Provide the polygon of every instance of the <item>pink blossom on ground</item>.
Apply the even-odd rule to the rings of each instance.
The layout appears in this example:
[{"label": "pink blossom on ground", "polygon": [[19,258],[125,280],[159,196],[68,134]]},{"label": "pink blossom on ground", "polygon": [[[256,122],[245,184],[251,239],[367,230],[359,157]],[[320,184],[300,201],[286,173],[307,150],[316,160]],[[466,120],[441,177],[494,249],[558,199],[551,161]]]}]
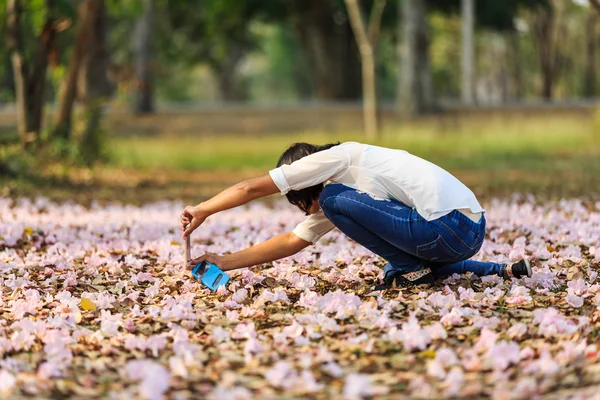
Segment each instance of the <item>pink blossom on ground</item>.
[{"label": "pink blossom on ground", "polygon": [[286,343],[288,338],[295,339],[302,335],[304,331],[304,327],[296,322],[298,321],[293,321],[293,323],[285,327],[279,333],[274,333],[273,338],[276,343]]},{"label": "pink blossom on ground", "polygon": [[300,298],[297,304],[302,307],[308,308],[310,309],[315,305],[319,298],[318,294],[307,289],[302,294],[301,292]]},{"label": "pink blossom on ground", "polygon": [[254,338],[250,338],[245,342],[243,351],[246,362],[247,364],[253,357],[253,356],[263,351],[264,346],[256,339]]},{"label": "pink blossom on ground", "polygon": [[571,320],[566,319],[559,311],[552,307],[545,309],[540,309],[534,310],[534,323],[538,325],[538,334],[542,335],[545,337],[551,337],[559,335],[570,335],[576,332],[578,328],[578,324]]},{"label": "pink blossom on ground", "polygon": [[571,287],[570,289],[569,287],[567,296],[565,297],[565,301],[571,306],[576,308],[580,308],[583,305],[584,301],[582,297],[576,295]]},{"label": "pink blossom on ground", "polygon": [[284,361],[279,361],[268,370],[265,375],[266,380],[273,386],[277,387],[281,387],[284,383],[286,379],[293,371],[291,367],[288,362]]},{"label": "pink blossom on ground", "polygon": [[501,341],[492,345],[484,355],[484,359],[487,365],[492,369],[501,371],[505,370],[508,366],[519,362],[521,358],[519,346],[514,342]]},{"label": "pink blossom on ground", "polygon": [[446,327],[452,326],[456,326],[462,324],[463,320],[463,316],[461,312],[460,307],[454,307],[451,311],[443,316],[440,320],[441,323]]},{"label": "pink blossom on ground", "polygon": [[498,334],[492,331],[485,326],[481,331],[478,341],[475,343],[474,348],[476,351],[481,352],[489,349],[495,344],[498,337]]},{"label": "pink blossom on ground", "polygon": [[573,245],[569,245],[568,247],[560,251],[559,251],[558,255],[565,258],[573,259],[577,259],[581,257],[581,249],[579,246]]},{"label": "pink blossom on ground", "polygon": [[428,326],[423,329],[424,334],[432,340],[445,339],[448,337],[447,332],[444,328],[440,323],[435,323],[433,324]]},{"label": "pink blossom on ground", "polygon": [[533,288],[548,289],[554,287],[555,275],[550,270],[546,268],[545,270],[536,272],[533,273],[531,278],[524,278],[524,283],[525,281],[527,287]]},{"label": "pink blossom on ground", "polygon": [[0,373],[0,394],[4,394],[5,395],[10,393],[14,388],[16,384],[16,380],[14,376],[9,372],[1,368]]},{"label": "pink blossom on ground", "polygon": [[136,360],[128,362],[125,369],[125,374],[128,379],[135,381],[139,381],[139,393],[141,397],[148,399],[162,399],[164,394],[168,389],[170,385],[170,372],[163,366],[155,362],[147,360]]},{"label": "pink blossom on ground", "polygon": [[241,303],[247,298],[248,294],[248,290],[244,288],[237,290],[232,296],[232,300],[236,302],[237,303]]},{"label": "pink blossom on ground", "polygon": [[226,330],[219,326],[215,326],[212,331],[211,336],[212,340],[216,343],[219,343],[226,340],[230,338],[230,334],[228,330]]},{"label": "pink blossom on ground", "polygon": [[48,380],[52,378],[56,378],[62,376],[62,374],[60,366],[51,361],[46,362],[42,362],[37,369],[36,378],[42,381]]},{"label": "pink blossom on ground", "polygon": [[526,374],[533,374],[535,375],[540,374],[546,376],[550,376],[555,374],[561,370],[560,365],[551,357],[550,353],[546,350],[540,355],[539,359],[535,360],[527,365],[523,370]]},{"label": "pink blossom on ground", "polygon": [[270,302],[275,302],[280,301],[285,302],[289,302],[289,300],[286,293],[282,290],[278,288],[273,292],[272,292],[268,290],[264,290],[260,296],[258,297],[258,301],[263,303]]},{"label": "pink blossom on ground", "polygon": [[569,281],[567,284],[568,288],[571,289],[572,293],[579,296],[585,294],[588,289],[588,286],[584,280],[580,278],[574,281]]},{"label": "pink blossom on ground", "polygon": [[448,295],[444,295],[440,292],[435,292],[427,297],[427,302],[432,306],[437,308],[448,309],[459,305],[453,292]]},{"label": "pink blossom on ground", "polygon": [[242,323],[236,326],[236,327],[231,335],[231,338],[236,339],[247,339],[256,337],[257,335],[254,322],[248,323]]},{"label": "pink blossom on ground", "polygon": [[505,300],[509,304],[522,304],[531,302],[532,300],[531,296],[529,295],[529,291],[527,287],[521,286],[513,285],[509,294],[509,297]]},{"label": "pink blossom on ground", "polygon": [[183,361],[181,357],[175,356],[173,356],[169,358],[169,366],[171,373],[175,376],[179,376],[183,378],[187,378],[188,376],[188,372],[184,362]]},{"label": "pink blossom on ground", "polygon": [[100,329],[102,333],[106,336],[115,336],[119,334],[119,328],[122,324],[122,318],[121,314],[117,314],[113,315],[109,311],[105,310],[101,310],[101,318],[100,316],[101,324]]},{"label": "pink blossom on ground", "polygon": [[427,382],[423,376],[417,376],[409,382],[408,388],[415,396],[419,398],[430,399],[436,397],[436,392],[431,385]]},{"label": "pink blossom on ground", "polygon": [[[580,358],[584,356],[588,347],[585,341],[578,344],[571,342],[562,342],[563,349],[557,353],[555,358],[557,362],[563,365],[568,365]],[[595,343],[592,347],[592,352],[597,352]]]},{"label": "pink blossom on ground", "polygon": [[464,374],[462,370],[458,367],[453,367],[447,375],[444,381],[444,385],[446,388],[444,393],[448,396],[454,396],[458,394],[463,386],[464,382]]},{"label": "pink blossom on ground", "polygon": [[239,322],[240,313],[237,311],[227,310],[226,313],[226,319],[230,322],[235,323]]},{"label": "pink blossom on ground", "polygon": [[[384,261],[335,230],[316,244],[291,257],[250,270],[232,271],[229,285],[212,292],[191,278],[183,266],[182,242],[175,223],[183,204],[168,202],[140,206],[55,204],[46,200],[0,199],[0,307],[5,310],[0,322],[0,383],[12,387],[10,396],[32,396],[60,391],[60,382],[73,381],[83,390],[98,390],[100,377],[122,381],[122,392],[109,389],[107,397],[183,397],[187,386],[210,398],[343,397],[345,388],[354,397],[383,395],[428,398],[453,397],[537,398],[564,388],[570,374],[586,377],[600,360],[599,348],[592,341],[600,299],[597,264],[600,259],[600,202],[592,206],[575,199],[543,204],[525,196],[514,201],[493,200],[487,209],[488,237],[474,259],[504,263],[524,256],[532,261],[533,277],[507,281],[497,276],[456,275],[433,287],[372,293],[367,290],[381,278]],[[206,221],[193,235],[193,254],[234,252],[293,228],[303,217],[283,202],[270,208],[261,203],[228,211]],[[287,367],[277,385],[269,384],[266,374],[275,379],[282,362]],[[403,386],[403,373],[424,372]],[[365,381],[369,394],[361,393],[352,378]],[[83,310],[82,297],[92,300],[97,310]],[[585,389],[569,388],[583,399]]]},{"label": "pink blossom on ground", "polygon": [[535,379],[531,377],[525,376],[522,380],[518,381],[511,393],[511,398],[536,398],[538,394],[538,385]]},{"label": "pink blossom on ground", "polygon": [[359,399],[379,395],[383,395],[387,393],[387,388],[383,387],[378,387],[372,384],[368,375],[362,374],[352,373],[346,376],[343,393],[345,399]]},{"label": "pink blossom on ground", "polygon": [[476,351],[472,349],[468,349],[463,352],[462,357],[462,366],[465,371],[480,371],[483,365],[482,361]]},{"label": "pink blossom on ground", "polygon": [[151,353],[153,357],[158,357],[159,351],[165,349],[167,342],[165,335],[152,335],[147,338],[145,345],[146,347]]},{"label": "pink blossom on ground", "polygon": [[475,300],[476,296],[476,293],[471,288],[465,289],[462,287],[458,287],[458,291],[460,295],[459,297],[461,301],[471,301]]},{"label": "pink blossom on ground", "polygon": [[325,364],[321,367],[323,371],[332,377],[337,378],[338,378],[344,375],[343,369],[336,363],[334,362],[330,362]]},{"label": "pink blossom on ground", "polygon": [[209,400],[225,400],[223,399],[232,400],[251,400],[255,398],[252,392],[246,388],[239,386],[234,387],[230,389],[219,386],[217,386],[215,390],[210,393],[208,397]]},{"label": "pink blossom on ground", "polygon": [[508,337],[512,339],[520,339],[527,331],[527,327],[525,324],[521,323],[516,323],[509,328],[507,332]]},{"label": "pink blossom on ground", "polygon": [[502,278],[500,276],[494,275],[489,275],[481,277],[482,282],[492,284],[497,284],[502,282]]},{"label": "pink blossom on ground", "polygon": [[312,289],[315,285],[317,281],[315,278],[308,276],[299,274],[294,272],[290,278],[290,281],[295,288],[301,290],[308,289]]},{"label": "pink blossom on ground", "polygon": [[155,281],[156,280],[152,274],[144,272],[140,272],[135,276],[136,282],[137,283],[149,282],[151,283]]},{"label": "pink blossom on ground", "polygon": [[459,360],[453,350],[443,347],[445,348],[438,349],[436,352],[435,358],[428,363],[427,367],[427,371],[428,375],[436,377],[439,379],[444,379],[446,376],[446,372],[449,367],[459,364]]}]

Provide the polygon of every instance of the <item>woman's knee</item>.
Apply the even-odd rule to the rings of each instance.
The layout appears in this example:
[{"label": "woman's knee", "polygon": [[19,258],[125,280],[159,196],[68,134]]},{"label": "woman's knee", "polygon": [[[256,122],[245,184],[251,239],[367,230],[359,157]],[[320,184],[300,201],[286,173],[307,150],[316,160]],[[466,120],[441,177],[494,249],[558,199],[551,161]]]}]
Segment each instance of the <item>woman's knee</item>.
[{"label": "woman's knee", "polygon": [[344,185],[338,184],[328,184],[330,185],[325,185],[319,196],[318,201],[320,207],[324,211],[331,209],[334,202],[335,197],[343,191]]}]

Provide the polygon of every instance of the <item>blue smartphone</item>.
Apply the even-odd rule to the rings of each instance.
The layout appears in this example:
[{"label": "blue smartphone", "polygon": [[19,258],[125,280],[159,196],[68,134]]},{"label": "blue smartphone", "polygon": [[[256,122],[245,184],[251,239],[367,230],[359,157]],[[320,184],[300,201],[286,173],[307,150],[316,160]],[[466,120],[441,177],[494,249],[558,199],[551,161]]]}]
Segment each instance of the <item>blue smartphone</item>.
[{"label": "blue smartphone", "polygon": [[213,291],[217,289],[219,286],[228,284],[230,277],[217,266],[216,265],[206,261],[202,262],[197,264],[192,270],[192,276]]}]

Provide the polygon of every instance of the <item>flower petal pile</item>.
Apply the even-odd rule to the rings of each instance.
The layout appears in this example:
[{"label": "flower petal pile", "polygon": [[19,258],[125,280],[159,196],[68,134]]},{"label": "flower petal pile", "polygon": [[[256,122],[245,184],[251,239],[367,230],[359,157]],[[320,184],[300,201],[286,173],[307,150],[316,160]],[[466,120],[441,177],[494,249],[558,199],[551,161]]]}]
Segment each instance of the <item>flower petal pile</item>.
[{"label": "flower petal pile", "polygon": [[[58,204],[42,199],[0,200],[0,396],[106,397],[247,399],[269,397],[330,397],[363,398],[376,396],[525,398],[552,392],[560,398],[595,398],[600,382],[600,204],[587,204],[575,199],[540,205],[531,199],[494,200],[487,204],[488,237],[476,259],[510,263],[526,256],[534,265],[532,278],[508,281],[495,277],[453,276],[431,287],[371,293],[371,287],[381,277],[384,261],[336,231],[295,256],[253,269],[233,272],[230,284],[213,293],[194,280],[183,267],[183,249],[177,218],[184,204],[167,201],[143,206]],[[303,216],[287,204],[277,202],[273,208],[260,203],[215,215],[192,235],[192,254],[236,252],[292,228]]]}]

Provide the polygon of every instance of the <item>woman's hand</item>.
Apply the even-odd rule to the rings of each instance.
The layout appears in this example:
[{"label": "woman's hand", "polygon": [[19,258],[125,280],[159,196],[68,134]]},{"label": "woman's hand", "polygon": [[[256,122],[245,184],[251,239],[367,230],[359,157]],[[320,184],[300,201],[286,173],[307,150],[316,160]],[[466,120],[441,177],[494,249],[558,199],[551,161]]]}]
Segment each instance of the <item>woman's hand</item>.
[{"label": "woman's hand", "polygon": [[263,176],[241,182],[223,191],[217,195],[195,207],[191,206],[186,207],[181,216],[181,228],[184,232],[183,237],[187,237],[198,227],[203,223],[206,218],[221,211],[227,210],[247,203],[252,200],[280,192],[269,174]]},{"label": "woman's hand", "polygon": [[207,216],[198,206],[187,206],[182,213],[180,218],[181,226],[181,230],[184,232],[183,235],[184,238],[188,236],[206,220]]},{"label": "woman's hand", "polygon": [[223,271],[228,270],[228,263],[225,256],[215,255],[217,254],[206,253],[200,257],[190,260],[190,265],[187,266],[190,271],[194,266],[203,261],[206,261],[216,265]]}]

